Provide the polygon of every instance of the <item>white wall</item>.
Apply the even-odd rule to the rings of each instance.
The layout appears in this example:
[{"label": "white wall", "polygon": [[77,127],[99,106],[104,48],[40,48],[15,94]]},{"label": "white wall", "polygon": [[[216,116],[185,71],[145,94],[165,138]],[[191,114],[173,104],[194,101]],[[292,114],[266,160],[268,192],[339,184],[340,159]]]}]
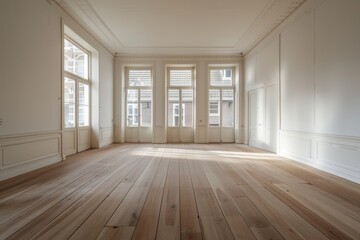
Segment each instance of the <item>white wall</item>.
[{"label": "white wall", "polygon": [[[280,146],[279,153],[283,155],[360,183],[360,78],[360,27],[360,2],[356,0],[329,0],[321,1],[313,0],[305,2],[294,14],[275,30],[261,43],[245,56],[245,77],[247,90],[254,87],[259,76],[266,75],[271,76],[271,72],[277,71],[280,75],[280,117],[281,121],[280,130]],[[261,74],[257,69],[261,65],[253,56],[260,56],[271,51],[263,46],[271,46],[272,39],[277,39],[272,47],[273,53],[279,50],[280,60],[274,53],[273,58],[267,59],[268,63]],[[277,62],[281,64],[277,67],[273,62]]]},{"label": "white wall", "polygon": [[278,142],[278,104],[279,64],[279,37],[276,35],[269,38],[250,53],[245,56],[245,61],[244,65],[245,71],[245,100],[246,102],[244,108],[246,113],[245,130],[249,133],[245,135],[244,142],[252,146],[268,150],[273,152],[277,152]]},{"label": "white wall", "polygon": [[[212,64],[220,64],[236,66],[236,71],[240,73],[241,60],[240,56],[226,56],[222,57],[200,56],[147,56],[143,57],[139,56],[116,56],[115,73],[115,81],[114,85],[115,91],[115,114],[114,118],[115,124],[115,142],[125,142],[125,118],[120,116],[125,116],[124,70],[126,66],[149,66],[153,68],[154,80],[153,93],[154,99],[153,143],[166,143],[166,134],[165,95],[166,89],[165,78],[167,65],[190,65],[195,67],[196,75],[195,91],[196,105],[196,116],[194,116],[195,122],[195,134],[194,138],[196,143],[203,143],[207,142],[207,104],[206,100],[207,86],[206,81],[208,66]],[[236,76],[237,82],[236,87],[239,92],[242,79],[242,74]],[[241,118],[236,118],[236,133],[240,135],[239,127],[241,124]],[[238,99],[237,105],[240,109],[240,101],[242,94],[237,93]],[[241,139],[237,135],[236,140]]]},{"label": "white wall", "polygon": [[114,81],[114,59],[112,55],[106,51],[100,51],[100,84],[99,93],[100,97],[99,101],[100,101],[99,105],[100,131],[100,147],[108,145],[112,143],[114,138],[113,135],[114,131],[113,124],[114,124],[113,119],[113,110],[114,106],[113,105],[114,99],[113,95],[114,91],[113,85]]},{"label": "white wall", "polygon": [[[86,41],[99,52],[100,68],[98,75],[99,89],[99,101],[102,106],[99,122],[100,127],[107,128],[112,128],[112,108],[113,56],[109,53],[60,9],[56,5],[45,0],[35,0],[31,1],[19,0],[2,0],[0,4],[0,27],[1,31],[0,46],[1,55],[0,60],[0,118],[4,121],[0,128],[0,180],[56,162],[61,161],[62,157],[62,125],[61,107],[62,83],[62,20]],[[112,142],[112,133],[110,142],[107,138],[107,143]]]}]

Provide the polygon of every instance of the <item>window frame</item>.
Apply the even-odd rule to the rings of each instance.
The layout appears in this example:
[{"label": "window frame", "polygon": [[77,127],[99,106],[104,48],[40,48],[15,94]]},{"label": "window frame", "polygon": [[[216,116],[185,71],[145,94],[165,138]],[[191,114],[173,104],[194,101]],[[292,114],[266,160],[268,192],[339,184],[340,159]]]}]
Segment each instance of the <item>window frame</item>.
[{"label": "window frame", "polygon": [[[91,82],[90,78],[91,74],[91,53],[67,35],[63,35],[63,43],[64,45],[62,54],[63,56],[62,65],[63,77],[62,75],[63,95],[63,99],[62,103],[63,107],[63,113],[62,120],[63,124],[63,129],[84,128],[91,127]],[[67,40],[86,54],[87,54],[87,77],[89,78],[85,78],[69,71],[65,70],[65,40]],[[75,94],[74,100],[75,111],[74,126],[67,127],[65,121],[65,107],[66,103],[65,94],[65,77],[75,82],[75,90],[74,94]],[[88,86],[89,88],[88,100],[88,104],[79,104],[79,87],[80,83]],[[89,108],[88,115],[88,124],[83,126],[79,124],[79,105],[83,106],[87,106]]]},{"label": "window frame", "polygon": [[[208,86],[207,95],[207,102],[208,100],[207,109],[207,119],[208,117],[207,126],[210,127],[218,127],[222,128],[227,126],[223,126],[223,118],[222,101],[223,103],[222,96],[223,90],[232,90],[234,94],[234,100],[233,98],[234,103],[233,112],[234,110],[233,117],[232,122],[233,122],[232,126],[234,129],[235,125],[235,67],[233,66],[209,66],[208,69],[208,73],[207,82],[208,80],[207,88]],[[231,70],[231,85],[211,85],[211,70]],[[210,101],[209,96],[210,89],[211,90],[219,90],[220,94],[220,98],[218,102],[218,108],[219,114],[215,115],[215,114],[210,113],[210,103],[215,101]],[[217,126],[211,125],[209,119],[211,117],[219,117],[219,126]]]},{"label": "window frame", "polygon": [[[153,85],[153,68],[151,67],[129,66],[124,67],[125,75],[125,79],[126,97],[125,101],[126,107],[125,119],[127,119],[126,122],[126,127],[129,128],[147,127],[151,127],[153,123],[153,115],[154,107],[153,100],[154,102]],[[128,122],[128,90],[137,90],[138,92],[138,100],[137,104],[138,114],[138,118],[137,125],[129,125]],[[150,121],[151,121],[149,125],[142,125],[142,121],[141,102],[141,90],[151,90],[151,112]],[[132,86],[130,84],[130,75],[129,75],[131,70],[149,70],[150,72],[150,81],[151,85],[149,86],[140,86],[142,85]]]},{"label": "window frame", "polygon": [[[169,120],[168,111],[166,113],[166,117],[167,127],[174,128],[174,127],[189,128],[194,128],[196,123],[195,122],[195,108],[194,104],[195,94],[195,77],[196,73],[195,68],[194,66],[175,66],[174,65],[166,67],[166,105],[168,109],[169,107],[169,90],[178,90],[179,92],[179,101],[178,106],[181,101],[183,108],[185,107],[183,102],[182,101],[182,91],[185,90],[192,90],[192,105],[193,103],[192,112],[192,122],[190,127],[183,126],[185,119],[185,112],[184,110],[182,115],[181,124],[179,123],[176,127],[174,124],[174,120],[175,118],[174,113],[175,113],[173,108],[173,114],[172,118],[173,126],[169,126],[168,124]],[[171,70],[190,70],[191,72],[191,85],[170,85],[170,74]]]}]

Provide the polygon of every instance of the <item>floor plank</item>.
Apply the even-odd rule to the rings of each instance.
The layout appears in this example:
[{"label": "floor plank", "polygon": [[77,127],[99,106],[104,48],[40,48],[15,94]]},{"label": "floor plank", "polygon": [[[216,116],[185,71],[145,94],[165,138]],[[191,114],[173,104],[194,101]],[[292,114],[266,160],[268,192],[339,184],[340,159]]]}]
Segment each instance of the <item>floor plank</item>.
[{"label": "floor plank", "polygon": [[111,146],[105,149],[87,151],[70,157],[65,161],[4,181],[0,183],[0,239],[138,239],[180,239],[184,240],[205,239],[321,239],[360,239],[360,185],[276,155],[268,152],[237,144],[122,144]]}]

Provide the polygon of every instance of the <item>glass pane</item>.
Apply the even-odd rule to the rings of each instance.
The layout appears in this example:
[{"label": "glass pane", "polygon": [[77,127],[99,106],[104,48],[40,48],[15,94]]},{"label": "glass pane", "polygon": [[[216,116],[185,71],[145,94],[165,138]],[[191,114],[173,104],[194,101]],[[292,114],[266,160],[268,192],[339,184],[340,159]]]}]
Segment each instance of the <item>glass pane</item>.
[{"label": "glass pane", "polygon": [[79,126],[81,127],[85,126],[89,126],[89,106],[85,105],[79,105]]},{"label": "glass pane", "polygon": [[185,89],[187,90],[182,90],[182,126],[185,127],[192,127],[193,125],[193,90],[191,89]]},{"label": "glass pane", "polygon": [[171,127],[175,127],[179,126],[179,90],[175,90],[172,89],[168,90],[168,126]]},{"label": "glass pane", "polygon": [[222,90],[222,126],[225,127],[233,127],[234,121],[234,92],[231,88],[230,90]]},{"label": "glass pane", "polygon": [[73,103],[65,103],[64,106],[64,122],[65,128],[68,128],[75,127],[75,104]]},{"label": "glass pane", "polygon": [[89,99],[90,101],[89,92],[89,85],[81,83],[79,83],[79,104],[85,105],[89,105]]},{"label": "glass pane", "polygon": [[129,72],[129,86],[151,86],[151,70],[142,70],[130,69]]},{"label": "glass pane", "polygon": [[214,89],[210,89],[209,92],[209,126],[220,126],[220,104],[219,106],[220,100],[220,90]]},{"label": "glass pane", "polygon": [[128,90],[127,101],[127,126],[134,127],[138,126],[138,90]]},{"label": "glass pane", "polygon": [[211,69],[210,72],[210,85],[213,86],[232,86],[232,69]]},{"label": "glass pane", "polygon": [[141,111],[141,126],[151,126],[152,108],[152,90],[141,90],[140,93]]},{"label": "glass pane", "polygon": [[185,70],[177,70],[171,69],[170,72],[170,86],[192,86],[192,71],[191,69]]},{"label": "glass pane", "polygon": [[64,102],[71,103],[75,103],[75,80],[70,79],[65,77],[64,80]]},{"label": "glass pane", "polygon": [[86,79],[88,79],[88,68],[89,62],[88,58],[89,58],[88,54],[83,51],[66,39],[64,39],[64,67],[65,71],[67,71]]}]

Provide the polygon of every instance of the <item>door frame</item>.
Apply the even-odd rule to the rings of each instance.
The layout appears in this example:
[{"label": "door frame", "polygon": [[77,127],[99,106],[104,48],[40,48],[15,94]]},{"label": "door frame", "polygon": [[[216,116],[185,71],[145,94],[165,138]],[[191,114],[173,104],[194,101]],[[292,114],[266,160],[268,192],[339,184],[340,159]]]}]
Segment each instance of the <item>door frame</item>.
[{"label": "door frame", "polygon": [[[236,87],[236,66],[229,64],[231,65],[212,66],[208,66],[207,71],[207,76],[206,80],[207,82],[206,87],[207,85],[206,100],[206,120],[207,136],[206,143],[235,143],[235,135],[236,115],[235,117],[236,111],[236,107],[238,106],[236,98],[236,92],[237,94]],[[231,141],[226,141],[223,137],[223,132],[224,132],[223,128],[230,129],[230,127],[223,127],[222,124],[222,90],[233,90],[233,105],[234,103],[233,111],[233,125],[231,128],[232,134]],[[209,126],[209,110],[210,106],[209,91],[213,89],[219,90],[220,94],[219,104],[220,118],[219,126]],[[210,78],[211,74],[210,75],[211,70],[222,70],[226,69],[232,69],[232,86],[211,86]],[[218,127],[219,141],[211,141],[211,132],[216,129]]]},{"label": "door frame", "polygon": [[[195,140],[195,131],[196,115],[195,117],[196,109],[196,103],[195,98],[196,100],[195,87],[195,66],[172,65],[166,67],[166,76],[165,99],[165,105],[166,111],[165,109],[166,135],[166,142],[193,143]],[[168,99],[168,95],[169,89],[178,90],[179,92],[179,100],[178,104],[179,106],[179,110],[181,109],[179,116],[179,123],[177,127],[168,126],[168,122],[169,118],[168,113],[169,106]],[[182,98],[182,90],[192,90],[193,95],[192,102],[192,127],[182,127],[182,117],[183,116],[182,109]],[[170,70],[191,70],[192,72],[191,86],[170,86]],[[178,141],[173,140],[169,139],[169,129],[177,128]],[[185,132],[181,129],[191,130],[191,138],[183,138]]]},{"label": "door frame", "polygon": [[[92,112],[92,92],[91,71],[92,63],[91,61],[92,57],[91,52],[86,49],[70,37],[70,36],[63,34],[62,53],[62,112],[61,116],[62,120],[63,146],[63,158],[69,155],[75,154],[86,150],[91,148],[91,128],[92,118],[91,120]],[[78,48],[88,55],[88,67],[87,65],[88,73],[88,80],[71,72],[65,71],[64,59],[65,47],[64,42],[65,40],[69,41]],[[65,78],[69,78],[75,82],[75,112],[74,127],[66,128],[65,123],[65,92],[64,90],[65,86],[64,82]],[[89,126],[79,126],[79,120],[78,122],[79,112],[79,84],[81,83],[89,86],[89,91],[89,106],[88,104],[89,109],[88,116]],[[82,139],[82,135],[85,131],[85,140],[86,140],[85,144],[81,145],[79,141]],[[68,148],[65,146],[72,146]],[[68,137],[70,133],[70,138]]]},{"label": "door frame", "polygon": [[[124,114],[125,122],[125,134],[124,138],[125,142],[153,142],[153,136],[152,138],[153,133],[154,113],[154,92],[153,88],[154,84],[153,74],[153,67],[149,66],[125,66],[124,71],[125,69],[125,110]],[[138,126],[128,126],[127,118],[128,116],[128,90],[137,90],[138,94],[138,99],[137,103],[138,107]],[[151,90],[151,122],[150,126],[141,126],[141,90]],[[150,70],[151,76],[151,86],[129,86],[129,70]],[[149,130],[151,138],[142,138],[141,135],[142,131],[146,131],[144,130]],[[134,138],[129,138],[130,131],[135,132],[137,136]]]}]

